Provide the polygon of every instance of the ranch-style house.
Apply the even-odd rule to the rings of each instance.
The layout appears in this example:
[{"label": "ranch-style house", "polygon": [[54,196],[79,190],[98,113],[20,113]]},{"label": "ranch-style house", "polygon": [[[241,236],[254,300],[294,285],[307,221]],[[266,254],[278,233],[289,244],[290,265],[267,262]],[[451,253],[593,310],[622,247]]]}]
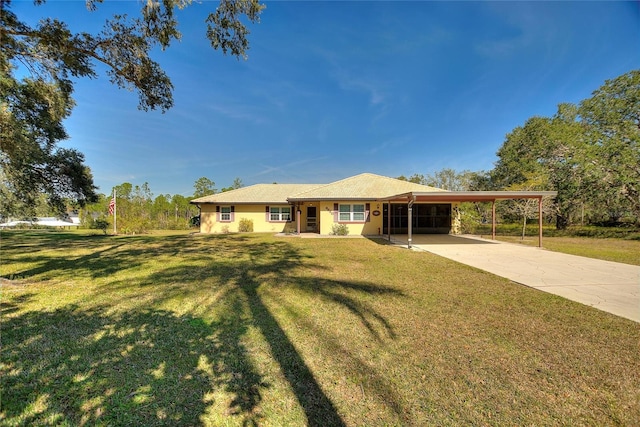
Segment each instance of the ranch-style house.
[{"label": "ranch-style house", "polygon": [[458,206],[461,202],[476,201],[494,202],[501,199],[532,198],[539,200],[539,206],[543,197],[554,197],[556,192],[542,191],[482,191],[454,192],[370,173],[364,173],[327,184],[258,184],[195,199],[190,202],[200,207],[200,232],[205,233],[220,233],[237,232],[243,219],[252,222],[254,232],[331,234],[336,224],[346,224],[350,235],[369,235],[456,234],[460,233],[460,221]]}]

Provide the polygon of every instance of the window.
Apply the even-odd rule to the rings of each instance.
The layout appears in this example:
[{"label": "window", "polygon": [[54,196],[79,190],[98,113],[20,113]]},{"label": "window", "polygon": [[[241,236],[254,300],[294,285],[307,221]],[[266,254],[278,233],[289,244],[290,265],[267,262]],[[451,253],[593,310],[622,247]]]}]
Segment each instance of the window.
[{"label": "window", "polygon": [[269,216],[269,221],[291,221],[291,207],[270,207]]},{"label": "window", "polygon": [[222,206],[221,209],[220,221],[225,221],[230,222],[231,220],[231,213],[232,211],[230,206]]},{"label": "window", "polygon": [[365,222],[365,204],[356,204],[350,205],[340,204],[339,207],[339,218],[338,218],[340,222]]}]

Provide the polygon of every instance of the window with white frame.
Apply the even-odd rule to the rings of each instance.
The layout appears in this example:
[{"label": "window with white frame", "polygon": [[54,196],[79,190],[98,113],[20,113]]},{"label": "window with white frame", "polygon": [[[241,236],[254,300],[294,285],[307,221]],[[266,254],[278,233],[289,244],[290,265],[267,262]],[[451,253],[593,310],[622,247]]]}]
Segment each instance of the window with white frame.
[{"label": "window with white frame", "polygon": [[291,221],[291,207],[270,207],[270,221]]},{"label": "window with white frame", "polygon": [[339,222],[365,222],[365,204],[339,204]]},{"label": "window with white frame", "polygon": [[232,211],[230,206],[223,206],[221,207],[220,216],[220,221],[231,221],[231,211]]}]

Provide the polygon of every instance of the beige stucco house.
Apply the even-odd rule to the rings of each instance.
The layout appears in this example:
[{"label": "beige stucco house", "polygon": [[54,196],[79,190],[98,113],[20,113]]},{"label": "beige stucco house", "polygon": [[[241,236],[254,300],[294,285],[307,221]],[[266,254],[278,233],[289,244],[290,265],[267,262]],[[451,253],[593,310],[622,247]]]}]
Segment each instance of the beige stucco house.
[{"label": "beige stucco house", "polygon": [[260,184],[199,198],[191,201],[200,208],[200,232],[205,233],[220,233],[237,232],[241,223],[251,221],[254,232],[293,233],[316,233],[322,235],[331,235],[336,225],[347,226],[349,235],[389,235],[396,234],[407,235],[410,248],[413,234],[460,234],[459,204],[465,202],[490,202],[492,206],[492,238],[496,233],[496,222],[495,207],[496,201],[510,199],[538,199],[539,246],[542,246],[542,200],[546,197],[557,197],[556,191],[450,191],[369,173],[364,173],[328,184]]},{"label": "beige stucco house", "polygon": [[406,198],[407,194],[444,192],[441,189],[368,173],[358,175],[328,184],[260,184],[199,198],[190,202],[201,207],[200,232],[205,233],[236,232],[242,219],[252,220],[254,232],[317,233],[323,235],[331,234],[335,224],[345,224],[351,235],[407,234],[410,223],[413,233],[459,233],[459,219],[456,201],[414,203]]}]

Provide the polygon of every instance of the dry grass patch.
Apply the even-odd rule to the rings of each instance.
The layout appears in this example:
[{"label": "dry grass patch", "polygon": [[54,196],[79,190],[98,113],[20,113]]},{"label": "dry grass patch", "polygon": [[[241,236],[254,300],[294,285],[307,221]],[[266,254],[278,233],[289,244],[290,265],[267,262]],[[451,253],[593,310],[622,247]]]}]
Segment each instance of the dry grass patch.
[{"label": "dry grass patch", "polygon": [[280,239],[265,235],[96,237],[44,232],[3,232],[0,276],[15,279],[2,287],[2,403],[0,423],[6,425],[54,424],[59,425],[369,425],[640,425],[640,324],[513,283],[430,254],[409,251],[363,239]]}]

